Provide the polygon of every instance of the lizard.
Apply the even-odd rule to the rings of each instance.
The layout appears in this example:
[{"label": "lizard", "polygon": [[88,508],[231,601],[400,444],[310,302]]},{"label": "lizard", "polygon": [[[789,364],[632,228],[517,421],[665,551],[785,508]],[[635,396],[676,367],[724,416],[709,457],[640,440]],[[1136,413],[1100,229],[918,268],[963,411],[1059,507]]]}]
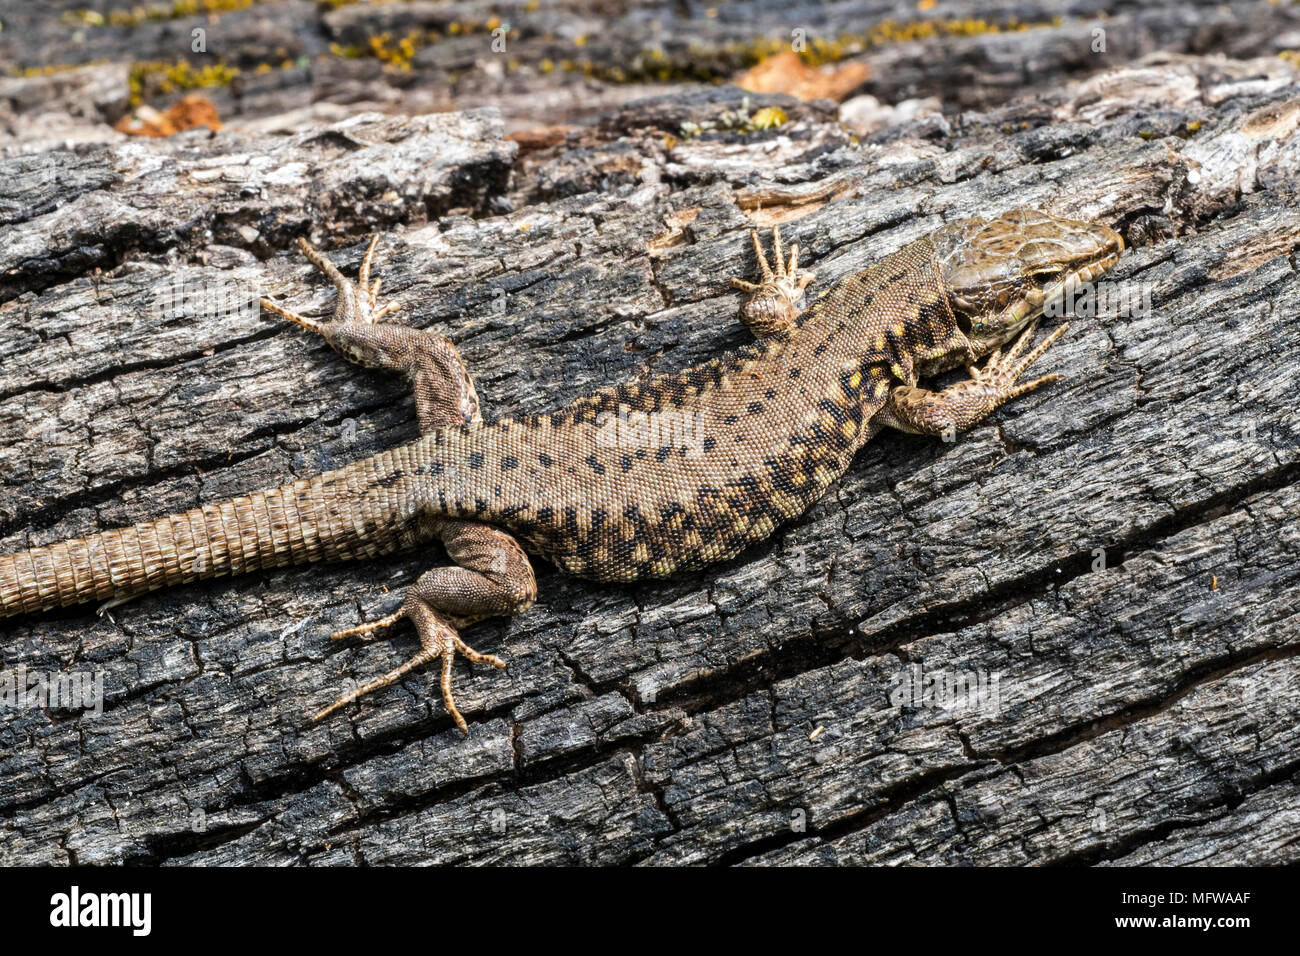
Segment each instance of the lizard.
[{"label": "lizard", "polygon": [[[420,648],[407,662],[337,698],[313,716],[315,721],[427,664],[440,662],[440,691],[447,712],[464,733],[469,728],[454,700],[451,677],[455,656],[504,669],[504,661],[466,645],[459,632],[481,618],[523,613],[538,597],[528,550],[568,572],[602,583],[662,578],[734,557],[805,511],[847,470],[859,450],[885,427],[935,437],[971,428],[1006,402],[1061,377],[1056,372],[1022,383],[1020,377],[1069,327],[1063,323],[1030,348],[1046,303],[1111,269],[1125,247],[1118,231],[1030,209],[1014,209],[995,217],[955,220],[842,279],[809,304],[804,294],[815,275],[800,268],[798,243],[784,250],[777,225],[769,263],[757,230],[751,232],[760,281],[731,280],[747,294],[740,315],[755,341],[695,367],[603,388],[547,414],[486,420],[466,363],[448,337],[385,320],[403,306],[379,301],[380,280],[370,275],[380,235],[371,237],[354,283],[303,237],[302,253],[334,285],[338,302],[329,321],[312,320],[264,297],[261,307],[306,329],[358,364],[405,374],[413,389],[421,438],[320,475],[146,522],[0,556],[0,618],[96,600],[116,604],[147,591],[207,578],[323,560],[364,559],[440,539],[452,563],[421,574],[393,614],[335,632],[332,638],[373,638],[406,619],[414,626]],[[920,380],[964,366],[969,377],[940,390],[926,389]]]}]

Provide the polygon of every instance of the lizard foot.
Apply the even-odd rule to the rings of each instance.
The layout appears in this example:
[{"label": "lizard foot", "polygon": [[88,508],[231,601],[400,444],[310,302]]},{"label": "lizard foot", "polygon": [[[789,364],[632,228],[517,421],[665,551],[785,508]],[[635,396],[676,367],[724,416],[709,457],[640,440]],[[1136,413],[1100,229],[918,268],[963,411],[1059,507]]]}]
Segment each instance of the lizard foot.
[{"label": "lizard foot", "polygon": [[324,273],[337,290],[337,303],[332,321],[325,323],[300,315],[275,303],[267,298],[260,299],[263,308],[319,334],[330,337],[330,325],[358,324],[372,325],[401,308],[401,302],[391,301],[381,306],[377,304],[380,282],[379,277],[370,282],[370,272],[380,236],[377,232],[372,238],[358,270],[358,280],[355,284],[342,275],[336,266],[304,238],[298,240],[305,257]]},{"label": "lizard foot", "polygon": [[396,668],[348,693],[313,715],[312,722],[318,721],[346,705],[374,691],[393,684],[405,675],[434,660],[441,659],[441,692],[447,711],[462,732],[468,734],[468,725],[456,706],[451,686],[452,664],[457,653],[476,663],[486,663],[504,670],[506,663],[494,655],[481,653],[466,645],[456,631],[420,598],[411,592],[399,611],[376,621],[336,632],[331,638],[363,637],[368,638],[406,618],[410,619],[416,628],[421,648],[412,658]]},{"label": "lizard foot", "polygon": [[997,392],[999,404],[1062,378],[1061,374],[1051,373],[1026,383],[1016,384],[1019,376],[1068,330],[1068,322],[1059,326],[1031,351],[1021,359],[1020,354],[1036,332],[1037,324],[1035,320],[1021,335],[1004,356],[999,348],[991,353],[983,369],[966,366],[973,382]]},{"label": "lizard foot", "polygon": [[380,321],[401,307],[396,301],[378,305],[379,279],[370,280],[370,273],[379,239],[378,233],[371,240],[361,262],[356,284],[345,278],[334,264],[305,240],[299,240],[304,255],[328,277],[338,291],[334,316],[328,321],[318,321],[300,315],[263,297],[262,307],[322,336],[333,349],[356,364],[405,374],[413,384],[421,431],[426,433],[436,427],[473,421],[480,415],[478,400],[470,375],[455,345],[444,337],[401,324]]},{"label": "lizard foot", "polygon": [[798,270],[799,247],[797,243],[790,245],[788,266],[783,255],[779,226],[773,226],[773,250],[775,269],[770,266],[762,247],[757,230],[751,232],[757,260],[762,272],[762,281],[756,284],[732,277],[731,285],[750,294],[741,310],[742,321],[758,336],[768,336],[788,328],[803,310],[804,289],[815,279],[814,273]]},{"label": "lizard foot", "polygon": [[895,386],[876,418],[878,424],[914,433],[944,437],[955,431],[963,431],[983,420],[997,408],[1016,397],[1062,377],[1054,372],[1031,381],[1017,384],[1018,377],[1068,329],[1062,324],[1026,355],[1021,356],[1037,329],[1034,322],[1004,355],[1000,348],[990,354],[983,369],[967,365],[970,378],[937,392],[906,385]]}]

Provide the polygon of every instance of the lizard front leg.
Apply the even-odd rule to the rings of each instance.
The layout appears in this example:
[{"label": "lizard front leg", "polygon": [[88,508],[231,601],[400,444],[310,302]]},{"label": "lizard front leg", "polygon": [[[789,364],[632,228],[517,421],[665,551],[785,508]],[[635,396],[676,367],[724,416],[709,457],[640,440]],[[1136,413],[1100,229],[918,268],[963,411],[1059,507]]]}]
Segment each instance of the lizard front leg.
[{"label": "lizard front leg", "polygon": [[1020,354],[1034,334],[1037,323],[1032,323],[1004,356],[1000,349],[992,353],[983,369],[966,366],[971,378],[937,392],[904,384],[893,388],[886,402],[873,419],[872,425],[878,428],[886,426],[913,433],[936,436],[968,429],[982,420],[1007,401],[1060,378],[1058,374],[1052,373],[1026,383],[1017,384],[1018,377],[1051,346],[1067,329],[1069,325],[1061,325],[1022,359]]},{"label": "lizard front leg", "polygon": [[756,258],[762,272],[762,281],[756,284],[737,278],[731,278],[731,286],[750,293],[741,310],[741,319],[758,338],[767,337],[787,330],[803,311],[804,289],[816,278],[812,272],[800,272],[798,268],[799,248],[797,243],[790,245],[788,266],[783,255],[779,226],[773,226],[773,253],[775,269],[770,266],[762,247],[757,230],[751,232]]},{"label": "lizard front leg", "polygon": [[[518,615],[536,600],[536,585],[531,563],[513,537],[497,528],[477,522],[430,516],[421,520],[425,535],[440,538],[456,566],[437,568],[423,574],[409,590],[401,608],[390,616],[334,633],[333,638],[371,637],[407,618],[414,624],[421,648],[409,661],[342,697],[312,716],[316,721],[364,695],[393,683],[408,673],[435,660],[441,660],[441,690],[446,709],[463,733],[469,728],[455,703],[451,687],[451,667],[457,652],[472,661],[505,668],[500,658],[473,650],[460,637],[457,629],[488,617]],[[322,323],[299,315],[263,298],[263,307],[323,336],[333,348],[356,363],[403,373],[412,382],[421,432],[481,420],[481,409],[471,376],[455,345],[443,337],[401,325],[378,322],[400,307],[395,303],[377,305],[379,279],[370,282],[370,271],[378,240],[377,234],[368,246],[354,284],[305,240],[299,240],[305,256],[329,277],[339,294],[333,320]]]},{"label": "lizard front leg", "polygon": [[379,278],[370,283],[370,272],[379,237],[377,233],[371,240],[359,269],[357,284],[350,281],[331,262],[305,240],[298,240],[304,255],[330,278],[338,293],[334,316],[329,322],[319,322],[282,307],[263,297],[262,307],[322,336],[338,352],[353,362],[369,367],[389,370],[405,375],[412,384],[422,434],[442,425],[474,422],[482,414],[473,381],[455,345],[444,337],[398,324],[379,321],[402,307],[397,301],[378,306]]}]

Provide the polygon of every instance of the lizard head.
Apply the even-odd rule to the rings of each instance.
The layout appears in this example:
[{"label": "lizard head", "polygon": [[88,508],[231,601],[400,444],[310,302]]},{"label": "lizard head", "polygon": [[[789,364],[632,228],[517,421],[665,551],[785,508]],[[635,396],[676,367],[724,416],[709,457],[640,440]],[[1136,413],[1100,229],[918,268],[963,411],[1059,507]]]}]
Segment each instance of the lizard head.
[{"label": "lizard head", "polygon": [[968,219],[948,224],[936,238],[938,259],[959,324],[971,342],[975,355],[983,355],[1011,339],[1030,321],[1041,313],[1046,303],[1096,278],[1114,265],[1124,247],[1122,236],[1104,225],[1061,218],[1033,209],[1014,209],[992,220]]}]

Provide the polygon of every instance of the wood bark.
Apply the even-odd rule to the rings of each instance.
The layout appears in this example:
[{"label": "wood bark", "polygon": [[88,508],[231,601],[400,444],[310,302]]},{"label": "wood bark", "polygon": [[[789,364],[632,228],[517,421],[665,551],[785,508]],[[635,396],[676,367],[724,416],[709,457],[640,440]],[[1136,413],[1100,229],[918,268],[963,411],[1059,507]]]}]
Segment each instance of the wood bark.
[{"label": "wood bark", "polygon": [[[103,672],[103,714],[0,708],[0,862],[202,864],[564,863],[1227,864],[1296,862],[1300,798],[1300,419],[1300,288],[1294,250],[1300,239],[1300,76],[1286,60],[1163,52],[1079,79],[1055,67],[1031,75],[1032,96],[997,95],[856,137],[832,105],[702,86],[617,106],[546,145],[520,148],[497,110],[326,118],[318,111],[147,141],[120,137],[68,104],[107,84],[103,66],[62,77],[7,81],[9,148],[0,168],[0,552],[43,544],[301,478],[416,437],[413,409],[403,382],[351,366],[321,342],[254,307],[261,293],[323,316],[334,296],[292,246],[309,234],[351,272],[371,231],[384,232],[378,273],[410,324],[448,334],[467,357],[489,415],[544,411],[611,381],[686,367],[748,340],[726,277],[755,272],[747,230],[780,222],[825,287],[948,220],[1026,205],[1115,225],[1131,246],[1109,278],[1140,303],[1117,314],[1081,315],[1036,367],[1067,379],[1016,401],[952,443],[885,433],[813,511],[732,562],[686,579],[624,587],[593,586],[538,563],[539,605],[519,618],[474,626],[467,642],[509,660],[507,672],[456,664],[454,686],[472,731],[463,738],[443,712],[435,672],[421,672],[318,725],[306,719],[341,692],[410,656],[410,633],[369,644],[329,643],[328,633],[394,610],[405,585],[445,557],[437,547],[364,564],[286,570],[158,592],[98,617],[88,607],[0,622],[0,662],[6,670]],[[974,708],[889,698],[916,671],[996,681],[997,700]],[[789,120],[771,130],[683,132],[744,108],[781,107]],[[1008,34],[1008,62],[1036,63],[1022,34]],[[1086,44],[1085,22],[1057,32]]]}]

